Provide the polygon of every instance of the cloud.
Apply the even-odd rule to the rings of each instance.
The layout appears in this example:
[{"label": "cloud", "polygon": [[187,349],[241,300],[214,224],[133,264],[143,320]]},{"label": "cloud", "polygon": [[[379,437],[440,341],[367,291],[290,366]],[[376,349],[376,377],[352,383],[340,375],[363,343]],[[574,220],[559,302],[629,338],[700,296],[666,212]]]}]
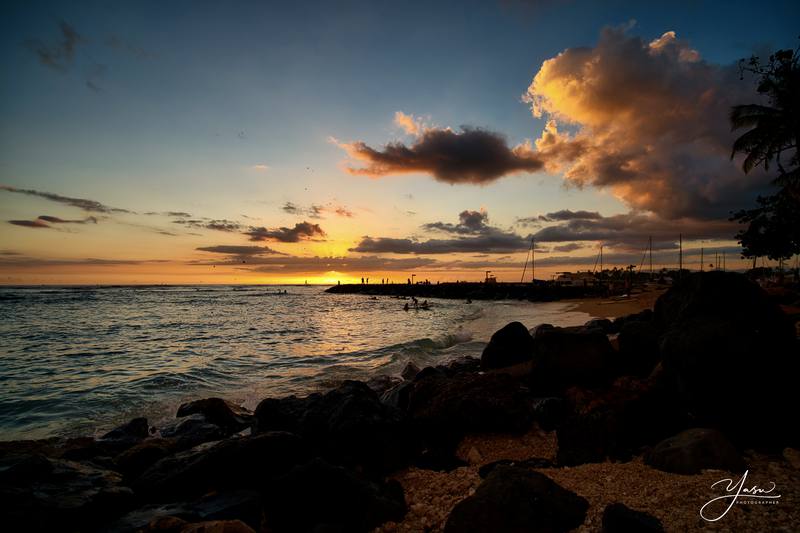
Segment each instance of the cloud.
[{"label": "cloud", "polygon": [[506,175],[521,172],[534,172],[543,168],[543,162],[526,146],[509,147],[504,136],[488,130],[464,126],[460,131],[444,128],[430,127],[421,132],[410,146],[400,142],[389,143],[383,149],[377,150],[360,141],[349,143],[334,142],[347,153],[352,162],[364,165],[359,167],[349,166],[345,170],[351,174],[375,177],[408,173],[424,173],[432,175],[436,180],[453,184],[465,183],[478,184],[490,183]]},{"label": "cloud", "polygon": [[254,261],[248,260],[249,264],[257,266],[247,269],[254,272],[322,272],[336,271],[340,272],[365,274],[371,271],[407,271],[424,267],[431,267],[437,263],[434,259],[416,257],[412,258],[388,258],[373,256],[347,257],[291,257],[271,257],[259,258]]},{"label": "cloud", "polygon": [[565,253],[570,252],[584,248],[585,246],[581,244],[577,243],[568,243],[566,244],[553,246],[552,250],[557,252],[561,252]]},{"label": "cloud", "polygon": [[269,170],[269,166],[265,164],[256,164],[251,166],[251,168],[258,171],[265,172]]},{"label": "cloud", "polygon": [[225,219],[191,218],[192,219],[181,218],[171,221],[175,224],[179,224],[187,227],[199,229],[206,229],[225,232],[233,232],[240,231],[243,227],[240,223]]},{"label": "cloud", "polygon": [[35,220],[9,220],[8,223],[19,226],[23,227],[36,228],[51,228],[51,226],[42,220],[37,219]]},{"label": "cloud", "polygon": [[129,265],[152,264],[169,263],[169,260],[155,259],[146,260],[126,259],[81,258],[67,259],[41,258],[17,255],[9,257],[0,257],[0,268],[26,268],[49,267],[74,266],[108,266]]},{"label": "cloud", "polygon": [[327,212],[341,217],[352,218],[355,213],[343,206],[330,203],[324,205],[314,204],[308,207],[303,207],[292,202],[287,202],[280,208],[285,212],[294,215],[301,215],[316,219],[324,219],[323,214]]},{"label": "cloud", "polygon": [[394,121],[395,125],[403,129],[408,135],[419,136],[424,131],[425,127],[421,119],[412,115],[403,113],[402,111],[395,112]]},{"label": "cloud", "polygon": [[484,210],[479,211],[465,210],[459,214],[459,224],[454,224],[441,222],[427,223],[423,225],[424,229],[441,231],[460,234],[471,234],[482,233],[491,229],[488,225],[488,213]]},{"label": "cloud", "polygon": [[78,208],[88,212],[107,213],[131,213],[133,212],[125,209],[110,207],[94,200],[69,197],[56,194],[29,189],[21,189],[4,185],[0,185],[0,189],[9,192],[39,197],[55,202]]},{"label": "cloud", "polygon": [[571,242],[590,241],[601,242],[608,246],[623,249],[643,249],[647,246],[648,238],[652,237],[654,248],[676,248],[680,232],[685,240],[720,239],[731,240],[736,231],[736,224],[726,220],[701,220],[688,218],[668,220],[653,214],[635,213],[628,213],[594,219],[569,219],[559,224],[544,227],[533,235],[536,242]]},{"label": "cloud", "polygon": [[64,72],[70,67],[74,58],[76,48],[79,44],[83,44],[87,41],[69,24],[63,20],[59,22],[60,40],[54,44],[48,45],[38,40],[30,40],[26,42],[27,47],[36,55],[40,63],[45,66],[59,71]]},{"label": "cloud", "polygon": [[37,218],[40,220],[54,224],[85,224],[90,223],[97,224],[99,220],[95,217],[91,216],[84,219],[71,219],[73,220],[62,219],[58,217],[45,215],[42,215]]},{"label": "cloud", "polygon": [[280,254],[280,253],[266,246],[228,245],[217,245],[215,246],[199,247],[195,250],[220,254],[224,254],[242,256],[248,256],[274,254]]},{"label": "cloud", "polygon": [[295,243],[304,240],[318,240],[325,237],[327,233],[317,224],[313,224],[305,221],[297,224],[292,228],[282,227],[269,229],[264,227],[251,227],[244,233],[249,236],[251,241],[274,241],[288,243]]},{"label": "cloud", "polygon": [[[597,253],[586,256],[553,256],[535,260],[537,266],[588,265],[595,265],[598,259]],[[603,257],[604,263],[604,268],[633,265],[638,266],[643,263],[643,252],[634,253],[604,253]],[[679,263],[679,255],[676,249],[662,250],[653,250],[653,262],[659,269],[665,266],[671,268],[677,268]],[[719,246],[717,247],[705,247],[702,252],[707,269],[707,264],[713,261],[715,253],[724,254],[730,259],[739,259],[742,248],[734,246]],[[684,247],[683,252],[683,260],[684,268],[698,269],[701,251],[699,247],[692,248]],[[648,268],[646,262],[650,259],[645,259],[644,270]]]},{"label": "cloud", "polygon": [[566,209],[565,210],[561,210],[544,215],[544,220],[549,221],[563,221],[577,219],[581,220],[602,219],[602,215],[598,212],[594,211],[592,212],[583,210],[573,211]]},{"label": "cloud", "polygon": [[[752,203],[753,196],[769,181],[765,175],[744,176],[729,156],[733,137],[727,119],[730,106],[753,101],[754,96],[751,84],[740,81],[736,65],[722,66],[704,61],[698,52],[670,31],[650,42],[625,34],[625,28],[604,29],[596,46],[567,49],[542,64],[524,96],[535,116],[549,118],[548,124],[532,150],[550,172],[562,172],[568,184],[606,188],[634,209],[652,211],[667,219],[692,217],[708,219],[727,215],[730,210]],[[564,126],[575,133],[561,132],[558,126]]]}]

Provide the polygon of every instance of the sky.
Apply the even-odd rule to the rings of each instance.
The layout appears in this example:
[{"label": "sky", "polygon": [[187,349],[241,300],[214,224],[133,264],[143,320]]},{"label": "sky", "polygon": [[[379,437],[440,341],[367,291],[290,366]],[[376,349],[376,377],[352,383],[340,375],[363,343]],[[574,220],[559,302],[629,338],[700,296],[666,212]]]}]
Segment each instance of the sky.
[{"label": "sky", "polygon": [[769,191],[770,176],[761,170],[744,175],[738,159],[730,160],[731,133],[726,116],[731,105],[756,102],[754,79],[740,77],[738,59],[797,46],[800,6],[795,2],[663,2],[502,1],[473,2],[22,2],[5,8],[0,31],[0,284],[236,283],[329,283],[381,279],[481,280],[489,269],[502,281],[519,281],[533,238],[538,279],[547,279],[557,271],[593,268],[602,243],[605,266],[639,265],[650,237],[656,267],[677,267],[680,234],[688,267],[699,268],[702,247],[706,265],[724,254],[728,268],[743,268],[730,212],[753,206],[756,196]]}]

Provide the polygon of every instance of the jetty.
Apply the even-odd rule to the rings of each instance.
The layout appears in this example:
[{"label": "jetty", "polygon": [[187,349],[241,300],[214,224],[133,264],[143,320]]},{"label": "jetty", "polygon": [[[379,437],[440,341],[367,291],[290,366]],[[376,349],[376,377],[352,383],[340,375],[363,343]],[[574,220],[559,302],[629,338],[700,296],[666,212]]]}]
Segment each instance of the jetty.
[{"label": "jetty", "polygon": [[600,295],[602,288],[597,286],[566,286],[536,281],[538,283],[472,282],[422,283],[410,284],[344,284],[332,286],[325,292],[336,294],[357,294],[377,296],[485,300],[504,300],[553,301],[564,299]]}]

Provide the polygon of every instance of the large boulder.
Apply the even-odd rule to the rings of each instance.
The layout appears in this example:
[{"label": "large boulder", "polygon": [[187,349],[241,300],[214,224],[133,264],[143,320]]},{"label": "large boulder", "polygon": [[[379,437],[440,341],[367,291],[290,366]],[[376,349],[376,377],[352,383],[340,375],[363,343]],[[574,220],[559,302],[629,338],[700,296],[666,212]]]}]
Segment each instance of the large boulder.
[{"label": "large boulder", "polygon": [[450,513],[444,529],[445,533],[479,532],[565,532],[580,526],[584,521],[589,504],[585,499],[559,485],[543,474],[519,466],[497,466],[487,477],[472,495],[456,505]]},{"label": "large boulder", "polygon": [[401,521],[407,511],[402,488],[396,481],[382,482],[371,482],[342,467],[334,466],[320,459],[316,459],[306,464],[297,466],[268,486],[265,501],[265,513],[268,530],[279,532],[343,531],[354,532],[367,532],[387,521]]},{"label": "large boulder", "polygon": [[176,416],[180,418],[196,414],[202,414],[206,421],[219,427],[229,435],[237,432],[249,427],[252,423],[252,414],[249,410],[221,398],[212,397],[188,402],[181,405],[178,410]]},{"label": "large boulder", "polygon": [[650,321],[629,320],[623,324],[618,336],[619,354],[619,372],[625,375],[648,376],[660,360],[659,345],[659,329]]},{"label": "large boulder", "polygon": [[295,465],[307,461],[311,455],[308,447],[301,437],[285,432],[267,432],[258,435],[228,439],[214,443],[208,443],[189,450],[165,457],[154,464],[133,481],[133,486],[139,496],[147,501],[174,501],[179,498],[190,498],[204,494],[211,490],[260,488],[271,479],[284,474]]},{"label": "large boulder", "polygon": [[592,462],[602,462],[607,458],[627,460],[646,446],[654,444],[687,426],[687,414],[673,400],[671,391],[664,385],[657,374],[645,380],[628,377],[618,378],[610,388],[599,390],[569,389],[567,397],[573,408],[572,413],[557,428],[558,446],[557,461],[563,465],[574,465]]},{"label": "large boulder", "polygon": [[657,300],[655,308],[656,321],[664,331],[660,348],[665,373],[674,383],[677,401],[683,402],[702,426],[719,428],[739,444],[780,448],[798,442],[797,425],[785,423],[796,415],[798,403],[793,390],[800,360],[800,350],[790,321],[777,305],[755,284],[742,275],[728,272],[711,272],[690,275],[670,289]]},{"label": "large boulder", "polygon": [[645,455],[644,460],[646,464],[663,471],[680,474],[695,474],[704,469],[717,469],[726,470],[737,473],[744,471],[746,467],[741,455],[725,436],[717,430],[702,428],[693,428],[661,441],[650,451]]},{"label": "large boulder", "polygon": [[664,529],[660,521],[651,515],[641,511],[633,510],[621,503],[613,503],[606,506],[603,512],[602,521],[602,533],[663,533]]},{"label": "large boulder", "polygon": [[217,425],[210,422],[201,413],[196,413],[176,420],[160,429],[161,436],[174,442],[176,449],[183,450],[191,448],[203,443],[219,440],[225,437],[229,434],[229,430],[226,430]]},{"label": "large boulder", "polygon": [[401,411],[381,402],[376,393],[363,383],[356,381],[345,381],[340,387],[324,394],[313,394],[305,398],[290,397],[281,399],[266,399],[259,404],[255,412],[254,433],[268,431],[289,431],[302,436],[325,457],[337,464],[363,467],[377,473],[389,471],[402,465],[408,455],[407,436]]},{"label": "large boulder", "polygon": [[463,436],[468,433],[502,432],[521,433],[530,428],[534,420],[533,399],[528,391],[508,374],[460,374],[450,377],[439,374],[431,374],[416,382],[409,396],[407,415],[410,425],[424,447],[438,456],[449,457]]},{"label": "large boulder", "polygon": [[551,328],[537,333],[533,343],[533,367],[531,373],[531,386],[536,393],[542,395],[558,395],[569,386],[600,386],[609,384],[615,372],[616,355],[606,335],[598,329],[581,329]]},{"label": "large boulder", "polygon": [[77,462],[36,455],[23,454],[6,456],[0,462],[0,514],[3,518],[3,528],[7,531],[67,531],[90,530],[132,508],[135,502],[134,492],[122,484],[121,476],[115,472]]},{"label": "large boulder", "polygon": [[533,358],[533,338],[524,325],[519,322],[511,322],[493,334],[489,342],[484,349],[481,358],[481,369],[488,370],[512,366],[529,361]]}]

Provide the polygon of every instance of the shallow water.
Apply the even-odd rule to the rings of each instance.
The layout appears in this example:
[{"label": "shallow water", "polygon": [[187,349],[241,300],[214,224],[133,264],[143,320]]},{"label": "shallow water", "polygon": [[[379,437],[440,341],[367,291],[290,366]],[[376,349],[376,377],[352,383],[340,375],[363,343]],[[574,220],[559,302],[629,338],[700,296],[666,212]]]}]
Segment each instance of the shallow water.
[{"label": "shallow water", "polygon": [[423,366],[467,355],[478,356],[492,333],[510,321],[519,320],[529,327],[545,322],[561,325],[582,324],[590,316],[570,310],[565,303],[477,302],[470,304],[455,300],[433,300],[430,311],[402,311],[403,301],[388,297],[373,299],[360,295],[326,295],[322,286],[158,286],[148,287],[0,287],[0,433],[2,440],[95,433],[133,416],[148,416],[152,422],[171,417],[180,401],[215,394],[254,407],[262,397],[305,393],[329,387],[346,378],[364,379],[377,374],[398,374],[410,359]]}]

